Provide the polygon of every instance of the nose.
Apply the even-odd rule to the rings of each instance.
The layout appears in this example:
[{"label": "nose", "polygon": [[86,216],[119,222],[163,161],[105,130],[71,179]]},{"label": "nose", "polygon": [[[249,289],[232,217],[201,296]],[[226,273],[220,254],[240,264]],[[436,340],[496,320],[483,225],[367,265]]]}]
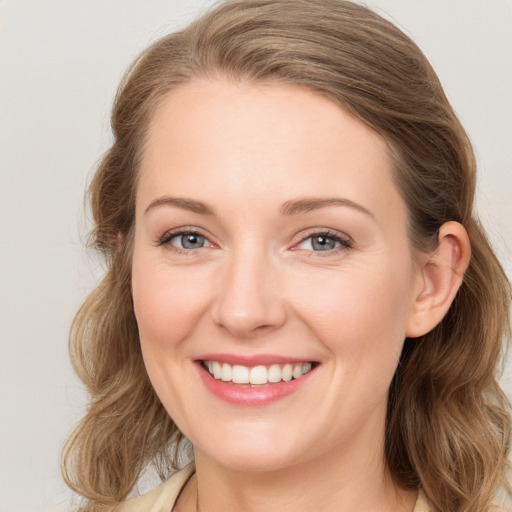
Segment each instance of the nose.
[{"label": "nose", "polygon": [[225,267],[219,276],[220,283],[212,309],[214,320],[219,327],[236,339],[251,339],[264,333],[268,333],[280,328],[285,324],[287,316],[283,291],[279,284],[281,280],[278,276],[279,270],[263,252],[245,251],[231,257],[226,263]]}]

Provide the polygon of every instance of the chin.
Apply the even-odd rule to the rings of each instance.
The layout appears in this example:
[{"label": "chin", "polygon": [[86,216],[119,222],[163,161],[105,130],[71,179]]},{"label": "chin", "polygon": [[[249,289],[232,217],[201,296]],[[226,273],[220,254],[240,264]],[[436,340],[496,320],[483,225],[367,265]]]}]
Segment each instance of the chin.
[{"label": "chin", "polygon": [[[282,455],[275,454],[268,456],[267,454],[255,453],[251,451],[248,453],[226,453],[220,454],[216,459],[217,463],[227,468],[237,471],[248,473],[267,473],[277,471],[291,467],[299,462],[296,457],[292,457],[281,454]],[[214,457],[216,454],[212,454]]]},{"label": "chin", "polygon": [[279,438],[253,435],[235,437],[231,433],[225,440],[215,436],[215,446],[209,446],[209,442],[199,447],[199,452],[220,465],[237,471],[248,472],[267,472],[279,470],[293,466],[299,462],[301,450],[297,450],[298,442],[294,442],[289,438],[285,440],[280,435]]}]

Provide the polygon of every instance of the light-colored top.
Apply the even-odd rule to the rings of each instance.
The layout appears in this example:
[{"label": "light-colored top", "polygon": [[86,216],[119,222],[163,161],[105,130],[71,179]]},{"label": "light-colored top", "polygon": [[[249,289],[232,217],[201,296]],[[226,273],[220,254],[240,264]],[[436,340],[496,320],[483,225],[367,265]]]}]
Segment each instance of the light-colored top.
[{"label": "light-colored top", "polygon": [[[189,479],[195,473],[195,465],[192,463],[173,475],[159,486],[140,496],[129,500],[122,504],[118,512],[171,512],[181,491]],[[433,512],[423,492],[420,489],[418,496],[413,512]],[[508,512],[504,509],[498,507],[490,509],[494,512]]]},{"label": "light-colored top", "polygon": [[152,490],[138,497],[128,500],[121,505],[119,512],[171,512],[181,491],[189,479],[195,473],[195,465],[192,463],[186,466],[181,470],[174,474],[167,480]]}]

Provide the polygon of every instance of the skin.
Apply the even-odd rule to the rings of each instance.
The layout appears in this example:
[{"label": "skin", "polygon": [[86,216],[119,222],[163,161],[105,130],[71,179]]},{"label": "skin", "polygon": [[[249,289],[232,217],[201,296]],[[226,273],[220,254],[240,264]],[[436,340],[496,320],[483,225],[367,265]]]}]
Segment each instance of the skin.
[{"label": "skin", "polygon": [[[462,227],[453,222],[442,227],[439,250],[433,255],[414,256],[407,237],[407,209],[393,182],[390,159],[384,139],[331,101],[304,89],[288,85],[249,85],[220,80],[191,83],[171,92],[160,105],[150,125],[137,189],[132,279],[133,300],[145,363],[153,386],[174,421],[193,444],[197,470],[175,508],[179,511],[195,510],[196,489],[199,484],[200,511],[330,511],[413,510],[417,493],[394,486],[384,461],[384,430],[388,390],[406,336],[418,336],[431,329],[443,316],[455,294],[469,256],[469,246]],[[224,402],[211,394],[198,376],[196,358],[210,352],[244,355],[267,354],[300,358],[320,363],[304,385],[293,394],[262,407],[242,407]],[[334,198],[349,202],[283,215],[283,205],[302,198]],[[311,236],[328,231],[342,240],[332,251],[314,251]],[[202,248],[180,249],[182,230],[198,230],[206,238]],[[191,210],[168,201],[169,197],[205,202],[215,214]]]}]

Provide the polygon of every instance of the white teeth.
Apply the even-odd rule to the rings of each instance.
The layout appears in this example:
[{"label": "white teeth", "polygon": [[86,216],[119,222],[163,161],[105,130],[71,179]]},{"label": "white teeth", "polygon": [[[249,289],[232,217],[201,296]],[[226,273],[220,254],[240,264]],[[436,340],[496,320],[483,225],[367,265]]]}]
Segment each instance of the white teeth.
[{"label": "white teeth", "polygon": [[263,384],[276,383],[283,381],[287,382],[301,377],[312,369],[312,363],[308,363],[292,364],[288,363],[283,365],[273,364],[267,367],[262,365],[253,367],[248,367],[241,365],[231,365],[227,363],[220,363],[216,361],[205,361],[204,366],[215,379],[219,379],[225,382],[232,382],[236,384],[265,385]]},{"label": "white teeth", "polygon": [[210,372],[215,378],[216,379],[220,379],[221,377],[222,372],[222,368],[219,362],[215,361],[212,364],[212,370],[210,370],[209,366],[208,368]]},{"label": "white teeth", "polygon": [[266,384],[268,381],[268,375],[267,368],[264,366],[251,367],[249,375],[249,380],[251,384],[256,385]]},{"label": "white teeth", "polygon": [[292,373],[293,378],[297,379],[303,375],[302,365],[294,365]]},{"label": "white teeth", "polygon": [[222,366],[221,376],[221,380],[227,382],[232,380],[232,366],[226,363],[223,363]]},{"label": "white teeth", "polygon": [[275,383],[280,382],[282,377],[281,370],[280,366],[278,364],[274,364],[269,367],[268,372],[268,382]]},{"label": "white teeth", "polygon": [[293,368],[291,364],[285,364],[282,369],[282,380],[287,382],[288,381],[292,380],[293,374]]},{"label": "white teeth", "polygon": [[232,368],[232,382],[235,383],[244,384],[248,384],[249,382],[249,368],[242,366],[238,365],[234,365]]}]

